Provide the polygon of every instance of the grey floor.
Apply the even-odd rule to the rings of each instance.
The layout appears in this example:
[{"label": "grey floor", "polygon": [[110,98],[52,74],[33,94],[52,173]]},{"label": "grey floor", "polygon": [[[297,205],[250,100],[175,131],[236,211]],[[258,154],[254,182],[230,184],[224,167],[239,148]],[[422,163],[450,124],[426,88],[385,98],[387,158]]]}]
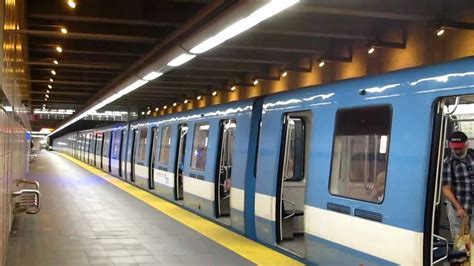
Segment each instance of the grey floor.
[{"label": "grey floor", "polygon": [[19,214],[15,220],[10,239],[7,260],[7,266],[22,265],[157,265],[250,265],[250,262],[170,218],[64,158],[56,154],[43,152],[31,166],[30,179],[40,180],[42,196],[42,211],[36,215]]}]

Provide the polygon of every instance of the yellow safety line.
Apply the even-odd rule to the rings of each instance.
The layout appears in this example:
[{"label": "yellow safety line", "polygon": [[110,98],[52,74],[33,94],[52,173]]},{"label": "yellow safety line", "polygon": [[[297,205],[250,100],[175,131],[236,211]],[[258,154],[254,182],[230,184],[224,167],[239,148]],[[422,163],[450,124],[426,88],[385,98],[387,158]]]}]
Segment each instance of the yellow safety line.
[{"label": "yellow safety line", "polygon": [[267,247],[240,235],[232,231],[203,218],[174,204],[160,198],[152,194],[134,186],[93,167],[65,154],[58,153],[81,167],[98,176],[161,212],[210,239],[254,263],[258,265],[305,265],[298,261]]}]

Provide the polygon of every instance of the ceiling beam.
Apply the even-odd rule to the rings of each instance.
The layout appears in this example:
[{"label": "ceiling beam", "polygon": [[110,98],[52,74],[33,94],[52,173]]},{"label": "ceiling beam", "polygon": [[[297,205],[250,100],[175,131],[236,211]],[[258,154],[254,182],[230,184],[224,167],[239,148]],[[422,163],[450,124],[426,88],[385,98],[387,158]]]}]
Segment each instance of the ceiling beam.
[{"label": "ceiling beam", "polygon": [[[94,93],[87,92],[76,92],[78,91],[71,92],[67,92],[55,90],[51,90],[49,94],[53,96],[56,95],[64,95],[81,96],[89,96]],[[32,91],[29,93],[34,94],[39,94],[41,95],[46,93],[43,91]]]},{"label": "ceiling beam", "polygon": [[314,54],[318,54],[326,52],[325,50],[305,49],[301,48],[279,47],[274,47],[255,45],[243,45],[245,44],[235,45],[230,44],[226,45],[223,45],[218,48],[231,49],[243,50],[256,51],[265,51],[276,52],[293,53]]},{"label": "ceiling beam", "polygon": [[240,73],[245,72],[254,73],[258,73],[259,71],[254,69],[244,68],[226,68],[206,67],[195,67],[183,66],[178,69],[183,70],[195,70],[202,71],[200,70],[207,71],[212,71],[215,73],[216,71],[229,72],[236,72]]},{"label": "ceiling beam", "polygon": [[215,83],[209,82],[189,81],[175,80],[174,80],[160,80],[156,81],[153,81],[148,84],[178,84],[195,85],[206,85],[211,86]]},{"label": "ceiling beam", "polygon": [[[91,82],[73,81],[60,81],[56,80],[53,82],[53,86],[56,84],[62,84],[67,85],[65,84],[73,85],[96,86],[102,86],[105,84],[103,83]],[[32,83],[46,83],[50,84],[49,80],[26,80]]]},{"label": "ceiling beam", "polygon": [[[79,70],[73,69],[61,69],[60,72],[63,73],[91,73],[104,75],[105,74],[110,75],[114,75],[118,74],[118,71],[103,70],[97,70],[83,69]],[[50,72],[51,69],[49,68],[39,68],[31,67],[30,70],[33,71],[46,71]]]},{"label": "ceiling beam", "polygon": [[265,64],[282,65],[286,64],[289,62],[274,60],[260,59],[240,58],[217,57],[204,56],[200,56],[202,57],[197,57],[196,56],[197,60],[210,61],[220,61],[227,62],[240,63],[261,64]]},{"label": "ceiling beam", "polygon": [[32,19],[58,20],[65,21],[83,22],[96,23],[114,24],[129,25],[143,26],[162,27],[173,27],[173,28],[177,27],[181,24],[176,22],[158,21],[147,21],[139,19],[135,20],[113,18],[97,17],[81,16],[61,15],[53,14],[32,13],[28,17]]},{"label": "ceiling beam", "polygon": [[317,14],[321,14],[343,16],[345,17],[350,16],[369,18],[385,19],[396,20],[419,21],[428,21],[433,19],[433,17],[425,14],[398,13],[378,10],[347,9],[334,7],[326,7],[311,5],[297,5],[291,9],[298,12],[303,12]]},{"label": "ceiling beam", "polygon": [[365,40],[373,38],[369,35],[361,33],[339,33],[331,31],[325,32],[294,30],[270,29],[258,29],[253,31],[254,32],[261,34],[275,35],[294,36],[308,37],[321,38],[339,39],[354,40]]},{"label": "ceiling beam", "polygon": [[[35,62],[29,61],[24,63],[33,66],[46,66],[56,68],[64,67],[77,68],[98,69],[122,69],[123,66],[119,64],[101,63],[88,64],[78,63],[67,63],[61,62],[61,64],[57,65],[51,62]],[[58,72],[60,71],[59,69]]]},{"label": "ceiling beam", "polygon": [[[223,80],[239,78],[240,77],[234,76],[220,76],[210,75],[212,76],[204,75],[200,75],[182,74],[165,74],[164,77],[174,77],[182,79],[180,78],[198,79],[202,80],[209,79]],[[176,73],[175,71],[174,73]]]},{"label": "ceiling beam", "polygon": [[33,36],[46,37],[50,37],[64,39],[64,38],[68,39],[91,40],[97,41],[116,42],[139,43],[147,43],[154,44],[158,42],[158,39],[149,37],[129,36],[123,35],[101,34],[85,33],[71,32],[64,34],[59,31],[30,30],[15,30],[14,32],[18,34],[24,34]]},{"label": "ceiling beam", "polygon": [[[85,55],[83,54],[96,55],[119,56],[134,57],[139,57],[143,55],[138,53],[125,52],[121,52],[101,51],[79,50],[69,49],[68,47],[68,49],[64,49],[62,53],[65,54],[78,54]],[[53,49],[41,48],[30,48],[29,51],[32,52],[38,52],[51,53]]]}]

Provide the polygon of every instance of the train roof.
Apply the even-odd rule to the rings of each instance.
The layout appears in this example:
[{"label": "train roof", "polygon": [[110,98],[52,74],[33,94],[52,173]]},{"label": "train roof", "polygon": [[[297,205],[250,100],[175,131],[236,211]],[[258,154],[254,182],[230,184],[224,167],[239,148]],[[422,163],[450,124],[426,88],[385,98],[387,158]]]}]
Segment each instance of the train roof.
[{"label": "train roof", "polygon": [[310,106],[325,105],[333,103],[358,104],[372,100],[380,100],[413,94],[432,93],[459,89],[474,88],[474,56],[434,65],[410,68],[377,75],[356,78],[320,85],[308,87],[296,90],[286,91],[275,94],[267,95],[264,101],[264,110],[286,109],[290,106]]}]

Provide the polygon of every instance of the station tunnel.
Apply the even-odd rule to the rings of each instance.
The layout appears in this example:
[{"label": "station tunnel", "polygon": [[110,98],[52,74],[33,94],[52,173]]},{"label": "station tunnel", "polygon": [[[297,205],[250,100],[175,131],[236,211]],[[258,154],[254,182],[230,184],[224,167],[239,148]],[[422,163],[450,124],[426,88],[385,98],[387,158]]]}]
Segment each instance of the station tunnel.
[{"label": "station tunnel", "polygon": [[3,28],[0,124],[1,128],[0,201],[0,265],[9,265],[368,265],[469,265],[474,194],[474,99],[474,2],[470,0],[371,1],[277,0],[113,0],[0,0]]}]

